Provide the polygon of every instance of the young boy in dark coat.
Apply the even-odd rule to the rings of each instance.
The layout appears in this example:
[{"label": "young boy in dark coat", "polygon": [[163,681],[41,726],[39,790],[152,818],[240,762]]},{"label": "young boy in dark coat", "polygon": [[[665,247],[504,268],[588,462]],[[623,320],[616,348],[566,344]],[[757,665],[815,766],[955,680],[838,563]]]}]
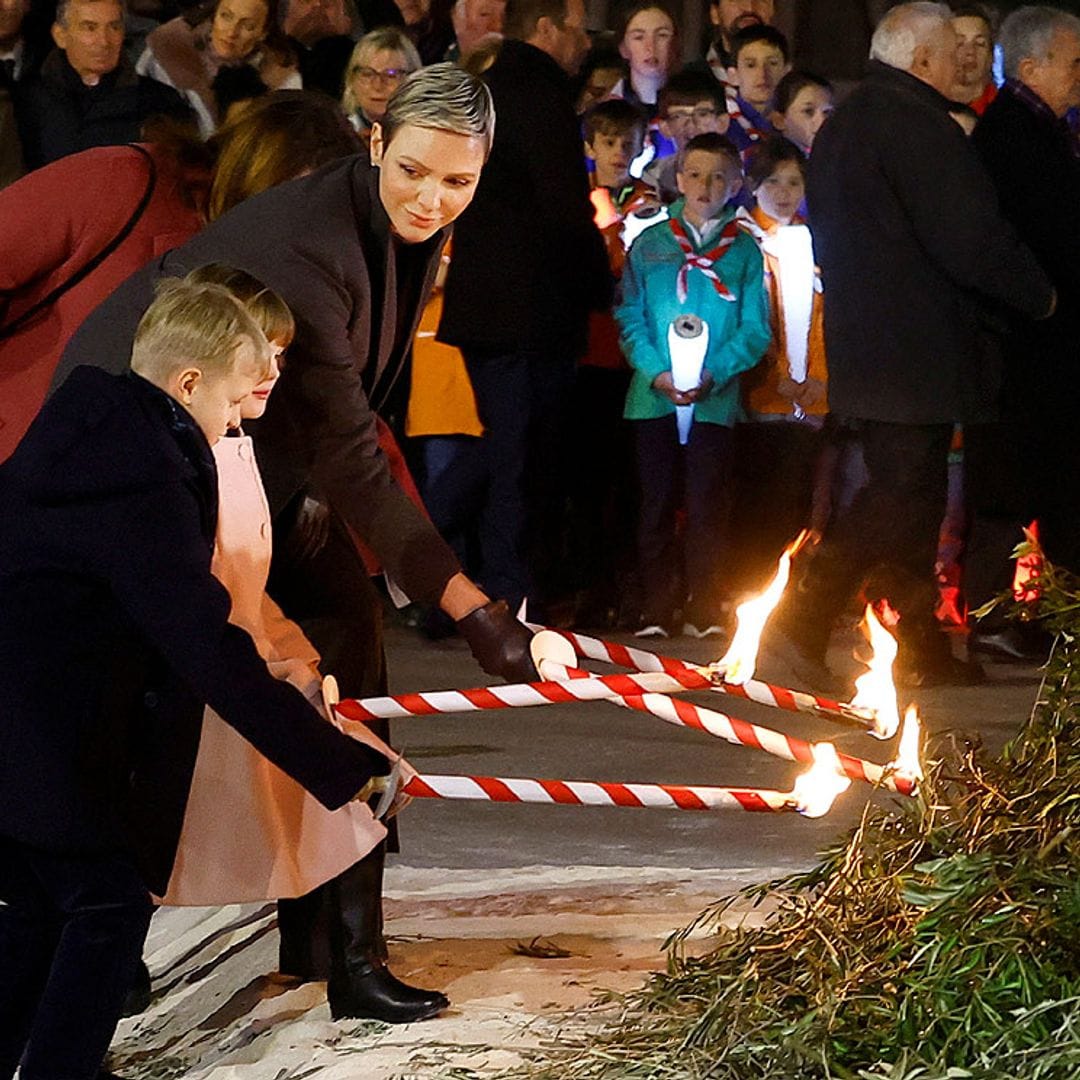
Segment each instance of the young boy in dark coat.
[{"label": "young boy in dark coat", "polygon": [[389,770],[385,757],[337,732],[292,686],[271,676],[248,634],[228,622],[231,600],[209,570],[216,527],[217,478],[209,445],[239,421],[239,403],[266,373],[269,354],[265,338],[245,310],[223,288],[168,283],[138,325],[129,373],[114,376],[95,368],[78,367],[46,406],[0,475],[0,747],[0,1077],[7,1079],[21,1063],[22,1080],[93,1080],[100,1068],[139,958],[151,911],[151,893],[163,894],[175,856],[206,703],[331,810],[344,804]]}]

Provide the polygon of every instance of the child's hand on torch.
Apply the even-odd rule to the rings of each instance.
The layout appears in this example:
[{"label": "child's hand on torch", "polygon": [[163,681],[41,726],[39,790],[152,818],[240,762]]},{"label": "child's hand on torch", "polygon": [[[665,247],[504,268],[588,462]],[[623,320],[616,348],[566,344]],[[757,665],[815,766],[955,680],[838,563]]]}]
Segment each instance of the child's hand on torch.
[{"label": "child's hand on torch", "polygon": [[695,399],[696,390],[692,391],[681,391],[674,386],[673,377],[671,371],[665,371],[656,376],[651,387],[657,392],[677,406],[691,405]]},{"label": "child's hand on torch", "polygon": [[705,400],[713,388],[714,382],[713,376],[708,370],[703,368],[700,380],[697,387],[687,393],[690,403],[695,403]]}]

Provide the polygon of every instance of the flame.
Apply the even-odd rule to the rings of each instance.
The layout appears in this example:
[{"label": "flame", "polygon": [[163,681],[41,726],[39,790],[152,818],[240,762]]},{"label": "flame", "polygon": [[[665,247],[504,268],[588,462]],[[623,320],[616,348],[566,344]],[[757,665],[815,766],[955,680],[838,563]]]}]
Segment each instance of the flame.
[{"label": "flame", "polygon": [[1038,522],[1033,520],[1030,525],[1024,528],[1026,550],[1016,560],[1013,582],[1013,597],[1019,603],[1036,603],[1041,597],[1041,577],[1044,561],[1040,540]]},{"label": "flame", "polygon": [[601,230],[619,222],[620,218],[607,188],[597,187],[590,192],[590,200],[592,204],[594,213],[594,224]]},{"label": "flame", "polygon": [[722,670],[724,681],[732,685],[741,686],[753,678],[761,636],[768,618],[779,602],[789,580],[791,561],[810,537],[809,531],[804,529],[784,550],[779,559],[776,573],[766,589],[760,594],[740,604],[736,610],[737,628],[729,648],[723,657],[713,666],[718,670]]},{"label": "flame", "polygon": [[890,766],[898,773],[917,782],[922,780],[924,776],[920,756],[921,723],[917,707],[912,703],[905,711],[901,733],[896,755]]},{"label": "flame", "polygon": [[826,742],[812,745],[814,764],[808,771],[797,777],[791,795],[797,811],[807,817],[816,818],[826,815],[831,809],[836,798],[850,787],[851,781],[844,773],[834,744]]},{"label": "flame", "polygon": [[867,605],[864,620],[864,628],[872,649],[867,671],[855,681],[856,693],[850,704],[854,708],[862,708],[872,711],[876,716],[875,724],[870,733],[881,739],[890,739],[900,727],[900,720],[895,687],[892,675],[892,668],[898,649],[896,639],[882,624],[871,605]]}]

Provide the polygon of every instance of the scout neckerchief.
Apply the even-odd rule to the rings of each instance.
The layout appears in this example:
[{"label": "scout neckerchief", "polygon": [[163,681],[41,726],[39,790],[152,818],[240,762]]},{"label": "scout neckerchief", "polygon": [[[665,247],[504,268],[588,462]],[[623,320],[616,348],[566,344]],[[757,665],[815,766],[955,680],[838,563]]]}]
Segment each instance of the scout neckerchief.
[{"label": "scout neckerchief", "polygon": [[634,213],[646,205],[651,205],[656,201],[656,197],[651,190],[641,190],[638,184],[629,184],[617,189],[611,189],[614,206],[620,217],[624,218]]},{"label": "scout neckerchief", "polygon": [[727,110],[731,118],[745,133],[748,139],[752,142],[760,141],[768,133],[766,129],[757,125],[748,114],[749,111],[762,122],[765,118],[739,97],[737,88],[729,84],[725,88],[725,101]]},{"label": "scout neckerchief", "polygon": [[712,281],[714,289],[720,297],[728,301],[735,301],[735,297],[721,280],[712,265],[721,259],[740,233],[739,221],[733,219],[726,224],[721,231],[718,243],[708,251],[696,254],[690,239],[681,221],[671,216],[669,223],[672,232],[684,256],[684,261],[678,272],[676,285],[679,303],[685,302],[688,294],[688,282],[689,272],[693,269],[698,270]]}]

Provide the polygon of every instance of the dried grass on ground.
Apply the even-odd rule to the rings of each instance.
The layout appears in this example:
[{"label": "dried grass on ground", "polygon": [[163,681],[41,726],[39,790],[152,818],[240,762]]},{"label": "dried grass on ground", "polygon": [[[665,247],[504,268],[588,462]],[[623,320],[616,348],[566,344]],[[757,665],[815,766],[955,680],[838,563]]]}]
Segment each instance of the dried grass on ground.
[{"label": "dried grass on ground", "polygon": [[[618,1018],[569,1047],[553,1048],[549,1057],[523,1073],[533,1080],[955,1080],[1072,1080],[1080,1074],[1080,597],[1076,581],[1047,566],[1041,580],[1041,596],[1032,614],[1056,637],[1034,712],[1000,757],[989,761],[976,746],[947,743],[928,748],[931,764],[918,801],[870,806],[856,831],[809,872],[752,891],[778,904],[777,914],[762,928],[720,931],[720,945],[703,958],[688,957],[680,948],[691,928],[670,941],[669,970],[620,1003]],[[719,927],[724,912],[745,894],[706,910],[695,924]]]}]

